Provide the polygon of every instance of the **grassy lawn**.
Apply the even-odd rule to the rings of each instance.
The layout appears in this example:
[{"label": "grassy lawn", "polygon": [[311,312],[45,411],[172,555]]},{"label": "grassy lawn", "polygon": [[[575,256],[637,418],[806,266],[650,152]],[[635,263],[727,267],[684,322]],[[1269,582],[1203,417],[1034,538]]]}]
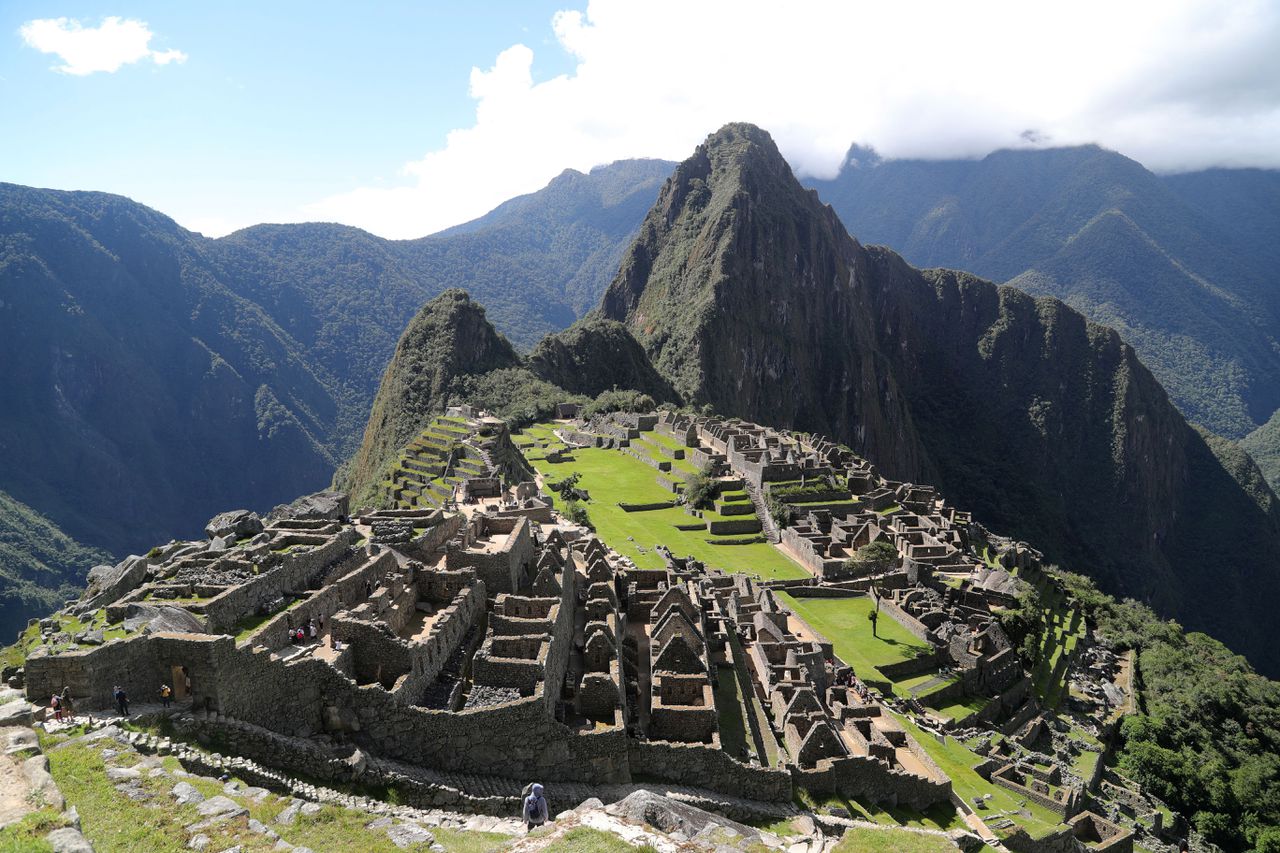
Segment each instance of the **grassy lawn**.
[{"label": "grassy lawn", "polygon": [[[874,668],[880,665],[900,662],[931,651],[931,647],[913,635],[882,609],[877,625],[876,636],[872,635],[872,626],[867,616],[874,608],[873,600],[866,596],[843,599],[820,599],[796,598],[781,592],[780,597],[785,604],[833,643],[836,654],[853,667],[857,676],[875,681],[883,681],[884,677]],[[913,676],[902,683],[925,682],[933,676],[926,674],[922,676]]]},{"label": "grassy lawn", "polygon": [[[674,524],[694,524],[699,521],[679,508],[627,513],[618,506],[619,501],[636,504],[670,501],[674,494],[656,482],[656,469],[624,453],[609,449],[585,448],[573,451],[574,461],[550,464],[536,452],[525,456],[548,481],[555,482],[575,473],[582,475],[578,485],[590,494],[591,500],[584,505],[597,532],[604,542],[619,553],[630,558],[641,568],[662,568],[666,563],[654,549],[657,544],[665,544],[678,556],[692,556],[713,568],[758,574],[765,579],[795,579],[809,577],[807,571],[769,543],[741,545],[714,545],[706,541],[711,535],[705,530],[679,531]],[[707,522],[721,517],[709,510],[703,517]],[[540,435],[535,426],[525,431],[536,438]],[[559,496],[553,495],[556,505],[560,504]]]},{"label": "grassy lawn", "polygon": [[989,700],[983,697],[964,697],[948,703],[936,709],[940,713],[958,720],[963,719],[971,714],[976,713],[984,708]]}]

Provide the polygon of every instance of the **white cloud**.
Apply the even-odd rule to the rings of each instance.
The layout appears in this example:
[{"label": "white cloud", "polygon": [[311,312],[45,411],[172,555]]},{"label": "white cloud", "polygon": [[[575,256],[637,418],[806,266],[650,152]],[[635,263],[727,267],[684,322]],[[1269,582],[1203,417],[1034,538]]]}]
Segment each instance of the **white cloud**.
[{"label": "white cloud", "polygon": [[1019,144],[1029,128],[1057,145],[1099,141],[1161,171],[1225,164],[1280,166],[1280,5],[1264,0],[1239,2],[1082,0],[1054,5],[1013,0],[968,3],[940,0],[893,2],[688,0],[592,0],[586,12],[558,12],[551,24],[559,44],[576,62],[574,73],[535,83],[531,73],[533,50],[521,44],[509,47],[488,70],[472,69],[470,93],[476,102],[475,122],[448,134],[443,146],[404,166],[398,187],[364,187],[306,206],[305,217],[337,220],[392,237],[417,237],[482,214],[512,195],[536,190],[566,167],[584,169],[621,158],[645,156],[682,159],[709,133],[727,121],[751,121],[769,129],[798,173],[834,175],[853,141],[871,145],[889,157],[968,157]]},{"label": "white cloud", "polygon": [[63,64],[54,67],[57,71],[76,76],[84,76],[98,72],[113,73],[125,65],[149,59],[159,65],[185,62],[187,55],[179,50],[154,51],[148,46],[154,35],[145,22],[108,16],[96,27],[86,27],[79,20],[66,18],[32,20],[22,25],[19,31],[26,44],[41,52],[58,55]]}]

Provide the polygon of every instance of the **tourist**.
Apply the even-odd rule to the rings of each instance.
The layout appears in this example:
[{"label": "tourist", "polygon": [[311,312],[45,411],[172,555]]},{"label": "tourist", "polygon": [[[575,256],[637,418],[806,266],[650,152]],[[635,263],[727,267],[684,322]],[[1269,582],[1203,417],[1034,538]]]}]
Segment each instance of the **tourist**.
[{"label": "tourist", "polygon": [[69,686],[64,686],[60,696],[60,704],[66,720],[74,722],[74,710]]},{"label": "tourist", "polygon": [[187,697],[191,697],[192,693],[192,680],[186,667],[184,665],[181,669],[183,676],[185,693]]},{"label": "tourist", "polygon": [[168,684],[162,684],[159,692],[163,708],[168,709],[171,703],[172,691]]},{"label": "tourist", "polygon": [[56,692],[51,698],[50,707],[54,714],[55,721],[60,722],[62,721],[62,709],[60,697]]},{"label": "tourist", "polygon": [[128,716],[129,712],[128,705],[128,698],[124,689],[120,686],[116,685],[113,691],[113,695],[115,699],[119,713],[123,716]]},{"label": "tourist", "polygon": [[524,799],[523,816],[527,831],[531,832],[535,828],[544,824],[548,819],[548,809],[547,802],[543,794],[543,786],[538,783],[532,783],[530,793]]},{"label": "tourist", "polygon": [[312,641],[316,640],[318,632],[315,620],[311,619],[312,620],[308,620],[308,627],[310,638]]}]

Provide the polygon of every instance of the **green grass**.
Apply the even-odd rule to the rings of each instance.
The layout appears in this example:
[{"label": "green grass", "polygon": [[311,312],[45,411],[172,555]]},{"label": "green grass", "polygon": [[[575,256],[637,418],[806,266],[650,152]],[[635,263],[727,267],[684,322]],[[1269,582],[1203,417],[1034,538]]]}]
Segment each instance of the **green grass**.
[{"label": "green grass", "polygon": [[0,853],[52,853],[53,848],[45,839],[46,834],[69,824],[62,814],[47,806],[24,816],[16,822],[0,829]]},{"label": "green grass", "polygon": [[964,697],[947,703],[936,709],[939,713],[951,717],[956,720],[960,720],[980,711],[985,707],[989,700],[984,697]]},{"label": "green grass", "polygon": [[[884,677],[875,668],[881,665],[901,662],[932,651],[930,646],[910,633],[886,612],[881,610],[874,637],[868,615],[874,608],[874,601],[866,596],[842,599],[822,599],[796,598],[781,592],[780,597],[787,606],[833,643],[836,654],[853,667],[857,676],[874,681],[885,681]],[[922,683],[933,676],[928,675],[912,676],[903,683],[915,682]]]},{"label": "green grass", "polygon": [[[175,806],[169,792],[175,780],[142,776],[142,787],[153,794],[155,806],[133,801],[116,791],[105,775],[105,764],[98,751],[81,743],[69,743],[53,750],[46,744],[52,773],[69,804],[74,804],[81,815],[82,830],[99,853],[182,853],[187,850],[185,826],[201,819],[193,806]],[[314,816],[300,815],[292,826],[276,826],[273,819],[288,805],[285,798],[269,796],[260,804],[246,798],[234,798],[250,810],[248,815],[274,828],[290,843],[318,850],[359,850],[374,853],[398,853],[399,849],[381,832],[365,828],[373,816],[327,804]],[[238,818],[205,831],[211,837],[210,850],[221,850],[238,844],[245,853],[263,853],[272,849],[274,842],[247,829],[247,818]],[[430,831],[447,850],[462,853],[487,853],[506,847],[508,836],[434,829]],[[221,784],[211,779],[188,776],[186,780],[207,797],[223,793]],[[127,754],[114,763],[123,766],[137,760],[136,756]],[[176,769],[177,761],[171,757],[165,760],[165,769]]]},{"label": "green grass", "polygon": [[[549,463],[535,453],[525,456],[548,481],[555,482],[577,471],[581,476],[579,487],[587,490],[592,499],[584,505],[601,539],[619,553],[630,558],[641,568],[662,568],[666,564],[654,545],[666,544],[676,556],[692,556],[711,567],[733,572],[755,573],[766,579],[796,579],[809,577],[809,572],[768,542],[729,547],[709,544],[707,531],[679,531],[673,525],[677,523],[692,523],[697,521],[680,508],[628,513],[616,505],[621,501],[636,504],[670,501],[674,494],[656,482],[657,471],[639,460],[616,450],[586,448],[574,450],[575,462]],[[706,512],[706,520],[720,519],[718,513]],[[552,495],[558,508],[561,502],[558,496]],[[536,435],[532,426],[527,432]]]},{"label": "green grass", "polygon": [[859,826],[848,828],[834,850],[838,853],[955,853],[957,847],[945,837],[884,829],[880,830]]}]

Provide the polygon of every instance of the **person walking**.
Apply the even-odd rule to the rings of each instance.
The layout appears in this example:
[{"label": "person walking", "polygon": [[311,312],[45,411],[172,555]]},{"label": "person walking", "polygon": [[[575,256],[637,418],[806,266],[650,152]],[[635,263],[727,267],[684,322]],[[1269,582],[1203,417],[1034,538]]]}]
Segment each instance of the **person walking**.
[{"label": "person walking", "polygon": [[64,686],[60,696],[60,702],[65,718],[69,721],[74,722],[74,712],[71,694],[69,686]]},{"label": "person walking", "polygon": [[546,823],[548,819],[548,805],[543,793],[544,789],[540,783],[533,783],[530,788],[530,793],[525,797],[522,811],[522,815],[528,832]]},{"label": "person walking", "polygon": [[128,698],[124,688],[116,684],[113,693],[119,713],[123,716],[128,716],[129,712],[128,707]]},{"label": "person walking", "polygon": [[63,718],[63,714],[60,697],[56,692],[51,698],[50,707],[54,714],[54,721],[61,722]]},{"label": "person walking", "polygon": [[308,622],[308,626],[309,636],[312,641],[316,640],[318,633],[316,623],[314,619],[310,619]]},{"label": "person walking", "polygon": [[168,709],[172,700],[172,691],[169,685],[165,684],[162,684],[159,692],[163,708]]}]

